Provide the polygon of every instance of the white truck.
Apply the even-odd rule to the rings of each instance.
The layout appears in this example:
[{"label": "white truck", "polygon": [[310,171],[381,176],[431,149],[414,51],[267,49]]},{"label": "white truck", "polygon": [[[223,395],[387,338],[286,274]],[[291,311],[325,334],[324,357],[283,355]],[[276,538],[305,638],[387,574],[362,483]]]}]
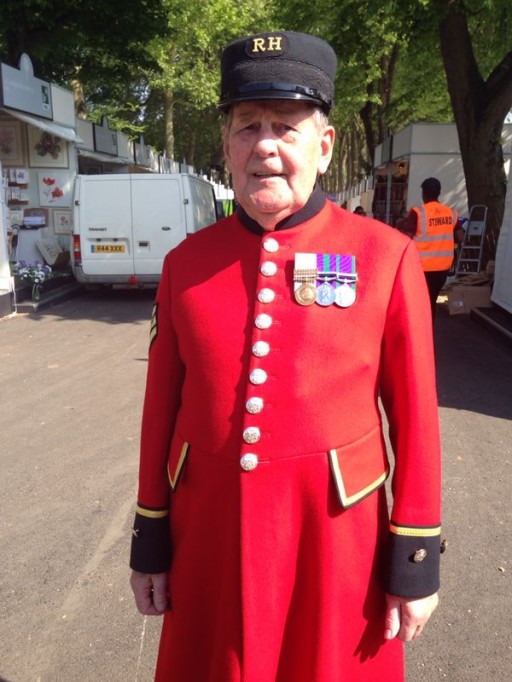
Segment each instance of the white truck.
[{"label": "white truck", "polygon": [[164,256],[188,235],[216,221],[216,205],[213,187],[209,182],[189,174],[143,174],[77,175],[75,183],[72,239],[71,250],[71,266],[76,280],[86,285],[155,286],[160,279]]}]

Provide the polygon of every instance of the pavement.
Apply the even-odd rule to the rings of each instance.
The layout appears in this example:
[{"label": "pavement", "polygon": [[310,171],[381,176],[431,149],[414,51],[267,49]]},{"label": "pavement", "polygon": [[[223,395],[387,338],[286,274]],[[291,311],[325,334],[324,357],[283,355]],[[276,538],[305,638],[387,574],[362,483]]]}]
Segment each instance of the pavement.
[{"label": "pavement", "polygon": [[[154,291],[108,291],[92,294],[83,291],[0,320],[1,447],[0,452],[0,546],[2,550],[2,575],[0,581],[0,682],[148,682],[152,680],[160,622],[159,618],[144,618],[136,612],[129,587],[127,562],[137,483],[139,425],[145,378],[150,317]],[[465,315],[450,316],[441,304],[435,330],[439,401],[444,460],[443,534],[449,546],[442,558],[441,603],[421,638],[407,646],[407,682],[510,682],[512,678],[512,630],[509,623],[512,600],[512,545],[510,541],[512,476],[512,347],[507,337]]]}]

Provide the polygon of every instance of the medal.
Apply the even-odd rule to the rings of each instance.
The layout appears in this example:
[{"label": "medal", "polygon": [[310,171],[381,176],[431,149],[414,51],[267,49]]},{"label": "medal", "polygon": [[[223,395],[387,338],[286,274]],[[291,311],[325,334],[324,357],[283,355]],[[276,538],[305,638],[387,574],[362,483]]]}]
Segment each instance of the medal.
[{"label": "medal", "polygon": [[312,284],[307,282],[303,282],[300,286],[294,293],[295,299],[300,305],[307,306],[313,304],[317,299],[317,291],[316,287]]},{"label": "medal", "polygon": [[341,307],[349,307],[354,303],[356,298],[356,294],[353,288],[349,284],[345,283],[336,289],[335,300],[336,304]]},{"label": "medal", "polygon": [[[317,292],[315,283],[317,276],[317,271],[315,266],[314,254],[296,254],[296,259],[294,273],[294,295],[296,302],[303,306],[308,306],[313,304],[317,299]],[[303,265],[308,267],[302,267]]]},{"label": "medal", "polygon": [[336,295],[335,289],[328,283],[325,282],[317,288],[317,303],[323,306],[329,306],[335,301]]}]

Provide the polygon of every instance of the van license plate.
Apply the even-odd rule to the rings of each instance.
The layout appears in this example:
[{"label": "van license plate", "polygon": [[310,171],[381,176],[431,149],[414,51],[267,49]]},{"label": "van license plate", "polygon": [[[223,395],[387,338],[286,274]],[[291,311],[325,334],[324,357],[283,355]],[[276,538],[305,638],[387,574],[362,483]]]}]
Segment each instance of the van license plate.
[{"label": "van license plate", "polygon": [[106,244],[104,245],[96,244],[91,246],[92,253],[125,253],[125,245],[120,245]]}]

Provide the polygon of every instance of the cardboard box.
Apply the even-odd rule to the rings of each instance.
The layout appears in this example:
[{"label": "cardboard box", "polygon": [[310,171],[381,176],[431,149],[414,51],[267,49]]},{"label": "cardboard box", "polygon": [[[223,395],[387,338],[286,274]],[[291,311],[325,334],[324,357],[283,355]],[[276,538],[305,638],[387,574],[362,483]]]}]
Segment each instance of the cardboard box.
[{"label": "cardboard box", "polygon": [[450,315],[469,313],[474,307],[491,307],[491,286],[488,284],[475,285],[453,284],[447,292],[448,300],[448,310]]}]

